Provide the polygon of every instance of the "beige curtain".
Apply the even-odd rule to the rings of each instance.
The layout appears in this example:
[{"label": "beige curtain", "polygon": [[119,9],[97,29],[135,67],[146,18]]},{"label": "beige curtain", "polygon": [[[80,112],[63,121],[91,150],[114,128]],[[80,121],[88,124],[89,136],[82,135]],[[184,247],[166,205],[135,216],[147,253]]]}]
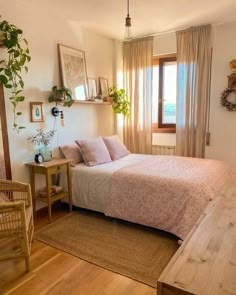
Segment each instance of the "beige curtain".
[{"label": "beige curtain", "polygon": [[125,118],[124,127],[124,143],[130,151],[134,153],[151,154],[152,138],[152,132],[151,128],[152,122],[152,79],[153,57],[153,37],[147,37],[149,38],[138,39],[128,42],[123,42],[123,61],[124,83],[124,88],[126,91],[130,104],[130,115]]},{"label": "beige curtain", "polygon": [[176,153],[181,156],[198,157],[204,158],[205,154],[206,131],[209,101],[210,79],[211,55],[211,28],[210,24],[205,26],[197,27],[177,32],[177,59],[178,75],[177,88],[177,111],[176,134]]}]

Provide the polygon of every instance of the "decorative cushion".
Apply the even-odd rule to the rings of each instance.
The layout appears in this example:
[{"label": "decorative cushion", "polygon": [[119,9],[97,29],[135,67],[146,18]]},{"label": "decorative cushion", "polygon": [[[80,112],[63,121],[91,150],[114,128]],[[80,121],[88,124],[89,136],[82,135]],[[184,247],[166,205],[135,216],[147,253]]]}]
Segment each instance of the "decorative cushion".
[{"label": "decorative cushion", "polygon": [[111,158],[106,146],[101,137],[91,140],[76,140],[76,142],[80,148],[80,151],[82,155],[84,161],[87,166],[93,166],[104,163],[111,162]]},{"label": "decorative cushion", "polygon": [[118,135],[113,135],[115,136],[103,137],[103,140],[110,154],[110,156],[113,161],[125,156],[129,154],[129,152],[125,146],[121,141]]},{"label": "decorative cushion", "polygon": [[60,147],[60,148],[65,158],[73,160],[71,162],[71,166],[75,166],[83,161],[82,154],[81,156],[80,150],[77,144],[73,143],[74,144],[64,145]]}]

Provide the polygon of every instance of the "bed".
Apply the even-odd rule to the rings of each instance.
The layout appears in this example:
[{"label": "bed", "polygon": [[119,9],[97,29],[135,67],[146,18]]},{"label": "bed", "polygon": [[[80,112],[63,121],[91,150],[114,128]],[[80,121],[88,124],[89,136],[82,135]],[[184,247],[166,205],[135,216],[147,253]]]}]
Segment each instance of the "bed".
[{"label": "bed", "polygon": [[92,167],[87,167],[85,164],[81,163],[72,168],[72,179],[73,205],[80,207],[101,212],[108,216],[121,219],[156,228],[172,233],[182,239],[184,239],[192,227],[219,189],[227,183],[234,181],[235,177],[234,171],[221,161],[171,156],[157,156],[134,154],[129,154],[121,159]]}]

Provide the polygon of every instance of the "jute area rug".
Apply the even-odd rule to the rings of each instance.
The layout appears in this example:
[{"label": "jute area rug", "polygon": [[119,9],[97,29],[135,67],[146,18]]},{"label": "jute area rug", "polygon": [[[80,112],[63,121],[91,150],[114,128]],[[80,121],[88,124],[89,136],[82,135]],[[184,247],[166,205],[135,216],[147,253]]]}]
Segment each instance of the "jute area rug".
[{"label": "jute area rug", "polygon": [[45,227],[36,233],[35,238],[40,241],[92,263],[112,271],[149,285],[155,288],[157,287],[157,281],[160,275],[178,248],[177,239],[171,235],[154,229],[122,221],[115,221],[102,215],[91,212],[75,211]]}]

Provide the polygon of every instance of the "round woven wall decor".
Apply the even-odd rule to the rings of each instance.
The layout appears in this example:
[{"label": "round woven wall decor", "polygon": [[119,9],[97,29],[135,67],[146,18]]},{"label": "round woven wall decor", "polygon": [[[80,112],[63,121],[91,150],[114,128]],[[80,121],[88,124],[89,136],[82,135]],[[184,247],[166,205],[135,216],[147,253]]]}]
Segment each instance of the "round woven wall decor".
[{"label": "round woven wall decor", "polygon": [[228,100],[228,98],[229,94],[235,92],[236,94],[236,88],[227,88],[222,92],[221,97],[221,105],[227,108],[228,111],[236,111],[236,103],[233,103]]}]

